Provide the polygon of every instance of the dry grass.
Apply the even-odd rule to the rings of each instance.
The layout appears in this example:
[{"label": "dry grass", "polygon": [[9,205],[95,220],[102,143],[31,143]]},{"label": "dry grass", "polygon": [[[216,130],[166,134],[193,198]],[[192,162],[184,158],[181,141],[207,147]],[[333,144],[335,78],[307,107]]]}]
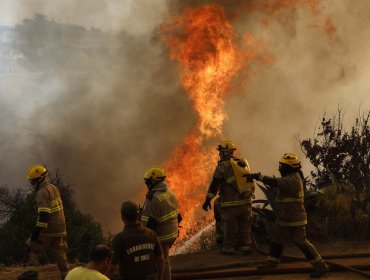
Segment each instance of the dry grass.
[{"label": "dry grass", "polygon": [[[309,215],[309,224],[308,231],[311,236],[318,239],[347,238],[358,238],[362,239],[368,237],[369,233],[369,213],[367,213],[359,207],[361,202],[357,201],[355,191],[352,185],[334,184],[324,189],[323,192],[323,198],[317,210],[311,215]],[[361,201],[364,198],[360,198]]]}]

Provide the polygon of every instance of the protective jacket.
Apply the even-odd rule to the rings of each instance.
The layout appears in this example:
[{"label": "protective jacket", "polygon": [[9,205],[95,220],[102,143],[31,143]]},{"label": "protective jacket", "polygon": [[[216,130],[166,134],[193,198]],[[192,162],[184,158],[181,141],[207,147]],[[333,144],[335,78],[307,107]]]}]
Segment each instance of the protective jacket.
[{"label": "protective jacket", "polygon": [[153,229],[157,234],[161,242],[173,242],[177,238],[178,234],[178,224],[181,218],[178,205],[178,201],[173,191],[168,188],[164,181],[161,181],[150,190],[147,195],[143,208],[141,220],[144,225],[148,227]]},{"label": "protective jacket", "polygon": [[66,237],[66,227],[63,206],[60,194],[58,188],[46,180],[44,180],[40,185],[37,191],[36,196],[36,204],[38,216],[36,226],[42,228],[39,236],[50,237]]},{"label": "protective jacket", "polygon": [[209,199],[213,199],[217,195],[218,191],[222,197],[221,202],[221,206],[222,208],[242,205],[251,204],[252,191],[240,193],[238,188],[236,175],[233,169],[231,160],[236,162],[240,159],[233,157],[228,159],[220,160],[214,172],[212,182],[209,188],[206,197]]},{"label": "protective jacket", "polygon": [[301,178],[298,172],[294,172],[280,178],[273,178],[266,176],[262,176],[262,182],[277,188],[276,204],[277,210],[277,221],[279,225],[284,226],[301,226],[307,224],[307,216],[306,211],[304,207],[304,186]]}]

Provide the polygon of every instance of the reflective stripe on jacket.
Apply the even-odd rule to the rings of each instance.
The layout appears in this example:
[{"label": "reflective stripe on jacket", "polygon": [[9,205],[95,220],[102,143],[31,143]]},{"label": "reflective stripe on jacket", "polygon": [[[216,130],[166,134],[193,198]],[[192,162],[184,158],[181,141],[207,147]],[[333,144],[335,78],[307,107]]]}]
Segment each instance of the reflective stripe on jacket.
[{"label": "reflective stripe on jacket", "polygon": [[299,226],[307,224],[307,218],[306,211],[304,207],[304,186],[300,176],[299,176],[298,172],[295,172],[281,178],[277,178],[277,185],[278,193],[276,198],[276,202],[278,215],[278,223],[283,226]]},{"label": "reflective stripe on jacket", "polygon": [[[38,215],[36,226],[43,228],[40,233],[41,236],[52,237],[59,237],[66,236],[66,231],[65,218],[64,214],[63,205],[58,188],[50,183],[46,180],[41,183],[37,191],[36,196],[36,204]],[[39,219],[43,212],[49,214],[49,219],[47,222],[41,221]]]},{"label": "reflective stripe on jacket", "polygon": [[247,204],[251,204],[251,195],[253,194],[247,192],[243,193],[239,192],[233,169],[229,159],[219,161],[219,162],[214,172],[213,177],[218,183],[217,185],[211,184],[209,188],[206,196],[211,199],[215,197],[219,192],[222,197],[221,203],[221,207],[227,207],[238,206]]},{"label": "reflective stripe on jacket", "polygon": [[142,223],[146,226],[150,218],[154,219],[156,223],[155,231],[157,234],[161,242],[172,241],[176,239],[178,235],[178,220],[179,210],[177,198],[172,190],[168,188],[165,182],[159,182],[151,191],[152,197],[146,199],[144,205],[141,219]]}]

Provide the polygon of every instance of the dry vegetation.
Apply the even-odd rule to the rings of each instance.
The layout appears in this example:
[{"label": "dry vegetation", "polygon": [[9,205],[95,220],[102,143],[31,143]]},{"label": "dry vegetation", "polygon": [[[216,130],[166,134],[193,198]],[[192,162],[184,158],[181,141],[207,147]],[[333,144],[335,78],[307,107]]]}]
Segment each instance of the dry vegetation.
[{"label": "dry vegetation", "polygon": [[356,195],[355,188],[350,184],[344,184],[337,183],[324,188],[322,191],[323,194],[315,211],[309,215],[309,227],[308,225],[309,234],[315,238],[320,239],[346,238],[361,239],[368,238],[370,234],[370,214],[367,205],[363,204],[368,202],[364,194],[360,195],[359,201]]}]

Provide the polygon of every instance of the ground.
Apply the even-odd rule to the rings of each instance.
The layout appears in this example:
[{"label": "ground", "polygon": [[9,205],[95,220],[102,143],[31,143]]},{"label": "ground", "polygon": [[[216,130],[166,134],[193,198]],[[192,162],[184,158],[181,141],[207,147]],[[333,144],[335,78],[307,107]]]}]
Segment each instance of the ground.
[{"label": "ground", "polygon": [[[193,278],[189,274],[190,271],[195,272],[200,272],[211,269],[214,271],[234,267],[241,273],[247,269],[254,269],[256,264],[262,261],[266,257],[254,251],[250,256],[244,256],[239,253],[232,256],[226,256],[219,254],[218,249],[214,248],[203,252],[172,256],[171,260],[174,279],[202,279],[200,278]],[[332,256],[341,254],[366,253],[369,257],[364,257],[348,260],[331,258],[327,260],[344,264],[352,265],[356,263],[366,265],[370,267],[370,243],[368,239],[363,241],[350,241],[322,242],[313,242],[322,256]],[[229,277],[218,279],[231,280],[243,279],[254,280],[303,279],[309,279],[309,272],[279,275],[264,275]],[[39,280],[59,280],[59,274],[55,265],[46,265],[40,267]],[[0,280],[5,280],[16,279],[16,276],[23,271],[23,267],[5,267],[0,273]],[[331,272],[322,279],[328,279],[332,280],[337,279],[365,279],[365,277],[348,272]],[[302,270],[309,271],[310,265],[305,262],[295,262],[293,263],[285,262],[280,265],[281,268],[287,268],[296,267]],[[288,245],[286,251],[287,255],[301,256],[300,252],[292,245]],[[267,250],[266,244],[261,250]],[[187,274],[187,278],[180,278]]]}]

